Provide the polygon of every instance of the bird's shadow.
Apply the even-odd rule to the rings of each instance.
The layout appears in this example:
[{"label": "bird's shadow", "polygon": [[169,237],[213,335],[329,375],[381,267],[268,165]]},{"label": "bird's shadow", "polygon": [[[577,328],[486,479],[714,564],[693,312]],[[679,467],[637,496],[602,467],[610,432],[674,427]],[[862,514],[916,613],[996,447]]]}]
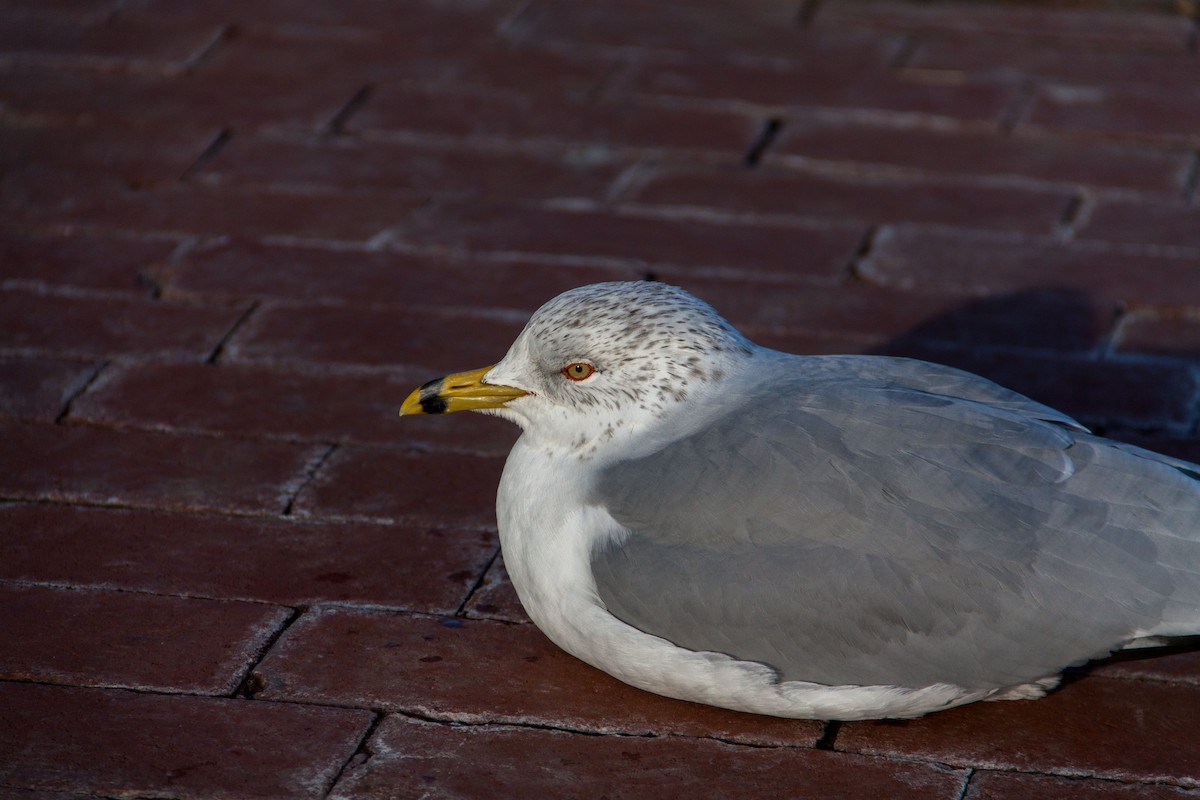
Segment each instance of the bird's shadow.
[{"label": "bird's shadow", "polygon": [[1183,444],[1183,451],[1167,453],[1194,461],[1200,452],[1200,410],[1195,400],[1200,369],[1200,351],[1166,344],[1152,351],[1137,349],[1137,344],[1126,344],[1120,337],[1129,312],[1116,303],[1105,302],[1075,289],[1031,289],[1031,290],[980,298],[927,320],[868,350],[870,354],[918,358],[957,367],[987,378],[1077,418],[1097,433],[1141,445],[1158,438],[1166,448]]}]

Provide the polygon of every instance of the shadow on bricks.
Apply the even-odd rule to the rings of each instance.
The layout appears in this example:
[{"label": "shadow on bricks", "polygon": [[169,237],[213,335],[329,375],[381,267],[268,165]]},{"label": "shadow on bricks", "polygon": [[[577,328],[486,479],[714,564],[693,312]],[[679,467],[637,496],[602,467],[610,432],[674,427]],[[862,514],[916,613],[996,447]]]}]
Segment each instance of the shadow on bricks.
[{"label": "shadow on bricks", "polygon": [[1135,315],[1121,306],[1102,304],[1083,292],[1064,289],[1039,289],[981,298],[934,317],[868,351],[872,354],[915,358],[941,363],[976,373],[1075,417],[1095,432],[1184,458],[1198,458],[1200,446],[1190,440],[1200,419],[1196,398],[1200,396],[1200,350],[1183,344],[1166,353],[1125,350],[1120,338],[1125,320]]}]

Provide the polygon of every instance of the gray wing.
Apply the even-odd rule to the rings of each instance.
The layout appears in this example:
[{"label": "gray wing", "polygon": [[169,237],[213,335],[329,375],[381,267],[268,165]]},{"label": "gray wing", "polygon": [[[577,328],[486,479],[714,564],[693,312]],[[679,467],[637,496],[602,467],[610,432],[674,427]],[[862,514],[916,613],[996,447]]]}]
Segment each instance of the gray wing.
[{"label": "gray wing", "polygon": [[595,554],[593,568],[601,598],[614,616],[689,649],[716,651],[771,665],[786,679],[832,684],[885,684],[918,687],[944,681],[975,690],[1022,684],[1109,652],[1140,632],[1170,635],[1200,632],[1200,481],[1196,467],[1067,429],[1070,419],[985,381],[929,370],[953,396],[911,386],[934,388],[897,364],[863,366],[862,359],[787,360],[786,379],[775,368],[769,391],[749,388],[729,411],[702,430],[646,457],[613,465],[599,476],[594,497],[630,534]]}]

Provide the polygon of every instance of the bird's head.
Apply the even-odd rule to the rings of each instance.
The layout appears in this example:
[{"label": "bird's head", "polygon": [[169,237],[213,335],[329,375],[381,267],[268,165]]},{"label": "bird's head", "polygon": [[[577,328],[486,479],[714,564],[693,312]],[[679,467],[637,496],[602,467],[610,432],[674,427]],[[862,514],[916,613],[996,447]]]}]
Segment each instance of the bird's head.
[{"label": "bird's head", "polygon": [[511,419],[537,438],[587,450],[662,416],[666,411],[725,378],[733,365],[753,352],[754,346],[708,305],[679,288],[653,281],[604,283],[585,286],[561,294],[538,309],[500,362],[492,366],[431,381],[413,392],[404,402],[400,414],[441,413],[471,409]]}]

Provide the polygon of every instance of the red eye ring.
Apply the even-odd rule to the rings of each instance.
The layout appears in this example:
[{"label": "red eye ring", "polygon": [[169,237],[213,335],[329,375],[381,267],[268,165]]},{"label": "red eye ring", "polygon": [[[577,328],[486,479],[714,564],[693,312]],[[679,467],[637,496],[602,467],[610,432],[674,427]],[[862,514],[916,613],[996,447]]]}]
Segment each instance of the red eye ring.
[{"label": "red eye ring", "polygon": [[592,365],[585,362],[573,362],[562,369],[561,373],[570,380],[578,382],[586,379],[594,373],[595,369]]}]

